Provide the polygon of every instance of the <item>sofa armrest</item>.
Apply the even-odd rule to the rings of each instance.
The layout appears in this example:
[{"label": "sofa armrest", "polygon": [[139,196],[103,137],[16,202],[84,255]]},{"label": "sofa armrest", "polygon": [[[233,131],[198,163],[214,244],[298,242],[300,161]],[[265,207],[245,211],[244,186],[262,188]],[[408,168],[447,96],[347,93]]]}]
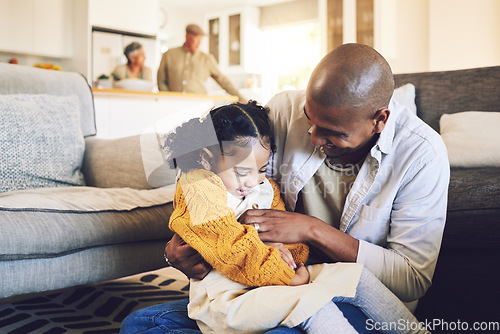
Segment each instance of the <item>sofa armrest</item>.
[{"label": "sofa armrest", "polygon": [[[175,183],[175,170],[170,170],[164,165],[159,165],[155,172],[147,174],[144,165],[144,159],[151,160],[159,155],[156,147],[141,147],[141,136],[138,135],[116,139],[102,139],[93,137],[89,137],[84,140],[86,145],[82,171],[85,177],[86,185],[103,188],[114,188],[129,187],[135,189],[150,189]],[[158,162],[146,161],[146,163],[153,164],[158,164]],[[155,179],[150,175],[157,176]]]}]

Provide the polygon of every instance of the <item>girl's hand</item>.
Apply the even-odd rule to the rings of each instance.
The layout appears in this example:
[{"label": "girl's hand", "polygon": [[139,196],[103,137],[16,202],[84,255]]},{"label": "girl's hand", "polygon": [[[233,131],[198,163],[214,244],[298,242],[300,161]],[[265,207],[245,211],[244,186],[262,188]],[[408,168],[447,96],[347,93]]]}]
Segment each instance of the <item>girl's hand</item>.
[{"label": "girl's hand", "polygon": [[298,267],[297,266],[290,251],[285,247],[283,243],[277,243],[267,242],[265,244],[274,248],[278,249],[281,255],[281,257],[290,268],[294,270]]},{"label": "girl's hand", "polygon": [[303,263],[300,263],[297,268],[294,276],[291,281],[290,286],[296,286],[305,284],[309,283],[310,275],[307,269],[304,265]]}]

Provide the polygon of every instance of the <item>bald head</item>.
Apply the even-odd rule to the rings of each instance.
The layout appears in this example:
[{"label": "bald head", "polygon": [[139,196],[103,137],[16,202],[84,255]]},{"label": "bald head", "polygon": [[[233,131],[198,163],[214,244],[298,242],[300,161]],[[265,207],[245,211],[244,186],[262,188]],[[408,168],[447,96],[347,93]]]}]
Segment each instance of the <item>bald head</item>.
[{"label": "bald head", "polygon": [[379,53],[369,46],[354,43],[342,45],[328,53],[320,62],[312,73],[307,89],[308,95],[318,104],[329,107],[349,108],[353,110],[365,110],[373,113],[380,108],[387,107],[394,90],[394,81],[392,72],[388,63]]}]

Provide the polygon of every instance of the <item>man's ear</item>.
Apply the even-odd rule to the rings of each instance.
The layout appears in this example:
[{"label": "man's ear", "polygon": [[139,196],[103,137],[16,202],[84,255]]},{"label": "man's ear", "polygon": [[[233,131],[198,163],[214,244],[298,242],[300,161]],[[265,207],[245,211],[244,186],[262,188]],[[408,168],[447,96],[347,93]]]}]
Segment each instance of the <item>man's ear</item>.
[{"label": "man's ear", "polygon": [[381,133],[383,129],[384,129],[390,115],[390,110],[387,108],[382,108],[377,111],[374,117],[374,125],[373,133]]},{"label": "man's ear", "polygon": [[202,148],[200,152],[200,163],[203,169],[210,171],[212,170],[212,165],[214,156],[212,152],[206,148]]}]

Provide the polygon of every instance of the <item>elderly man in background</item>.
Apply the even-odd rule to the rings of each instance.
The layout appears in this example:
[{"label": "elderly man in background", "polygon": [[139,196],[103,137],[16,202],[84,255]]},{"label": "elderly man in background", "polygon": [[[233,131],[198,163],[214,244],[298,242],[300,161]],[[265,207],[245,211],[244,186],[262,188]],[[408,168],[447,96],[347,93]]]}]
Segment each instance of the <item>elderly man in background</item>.
[{"label": "elderly man in background", "polygon": [[201,52],[199,48],[202,40],[205,35],[204,31],[197,25],[190,24],[186,28],[186,38],[185,43],[181,46],[167,51],[163,54],[157,75],[158,87],[160,91],[171,91],[202,94],[208,94],[204,84],[208,78],[212,77],[228,94],[238,96],[240,102],[247,102],[227,77],[223,75],[219,69],[215,59],[212,55]]}]

